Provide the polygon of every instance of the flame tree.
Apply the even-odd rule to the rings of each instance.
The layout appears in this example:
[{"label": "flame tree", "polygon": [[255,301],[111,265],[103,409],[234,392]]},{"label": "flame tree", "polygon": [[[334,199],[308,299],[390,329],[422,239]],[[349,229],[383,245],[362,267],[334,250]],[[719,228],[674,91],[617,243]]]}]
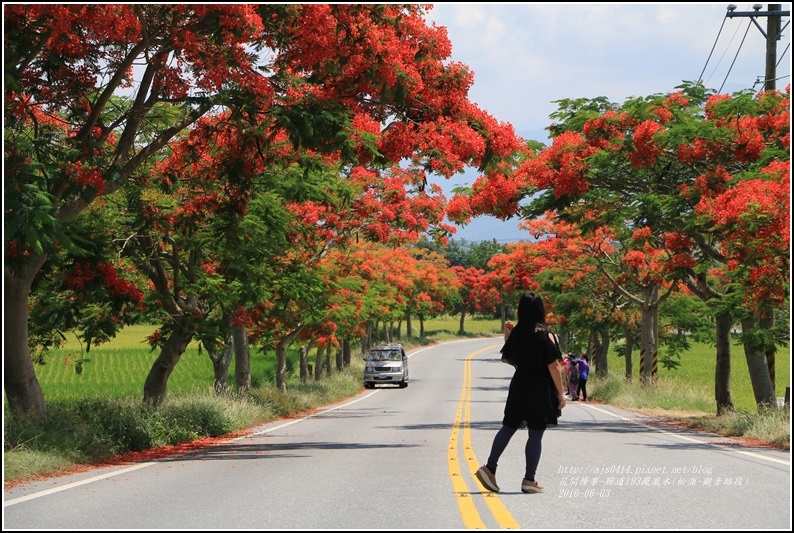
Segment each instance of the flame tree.
[{"label": "flame tree", "polygon": [[[499,123],[467,100],[473,74],[462,64],[446,61],[452,51],[444,29],[425,23],[426,5],[239,4],[207,5],[65,5],[5,5],[5,106],[6,208],[5,325],[4,365],[5,389],[12,413],[46,409],[30,355],[27,330],[29,293],[39,270],[61,247],[71,245],[68,224],[96,199],[145,181],[152,163],[166,155],[174,140],[191,130],[201,119],[226,113],[228,122],[257,139],[250,147],[269,160],[273,143],[286,136],[293,149],[336,154],[343,165],[362,164],[378,169],[407,160],[416,169],[447,177],[469,165],[486,169],[511,153],[518,146],[511,126]],[[44,123],[56,124],[58,128],[41,128]]]},{"label": "flame tree", "polygon": [[[630,99],[619,105],[602,98],[559,101],[559,110],[552,115],[552,145],[527,157],[513,176],[513,196],[502,200],[500,205],[517,205],[520,200],[531,198],[522,215],[528,219],[552,210],[562,219],[576,223],[585,235],[604,235],[600,249],[604,274],[609,274],[608,263],[620,268],[621,275],[634,274],[632,283],[641,282],[645,289],[636,295],[613,276],[615,287],[644,310],[642,346],[648,354],[656,352],[655,309],[677,284],[685,281],[710,306],[717,322],[718,343],[715,376],[718,411],[732,405],[728,383],[730,364],[729,328],[735,317],[741,318],[748,368],[759,407],[775,403],[765,351],[770,351],[770,335],[755,325],[764,326],[783,305],[788,293],[788,233],[779,230],[790,218],[788,198],[788,174],[778,169],[790,160],[789,90],[755,93],[744,91],[729,95],[717,95],[700,85],[685,82],[675,92]],[[469,213],[481,211],[481,199],[493,194],[486,180],[481,190],[475,190],[468,203]],[[754,229],[752,253],[738,244],[736,231],[744,227]],[[504,192],[509,189],[495,181],[496,189]],[[724,213],[727,207],[734,210],[729,217]],[[754,198],[743,204],[737,198]]]}]

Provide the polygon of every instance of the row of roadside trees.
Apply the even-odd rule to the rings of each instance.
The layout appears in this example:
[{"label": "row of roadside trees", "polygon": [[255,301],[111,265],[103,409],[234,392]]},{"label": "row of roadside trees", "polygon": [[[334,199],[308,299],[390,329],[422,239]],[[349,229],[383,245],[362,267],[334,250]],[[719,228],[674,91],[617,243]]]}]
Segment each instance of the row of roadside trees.
[{"label": "row of roadside trees", "polygon": [[[159,325],[149,340],[159,354],[144,384],[143,401],[157,406],[166,394],[168,378],[190,341],[199,340],[214,362],[217,389],[223,389],[232,357],[237,388],[249,387],[250,344],[273,348],[278,361],[277,387],[285,389],[286,351],[291,345],[349,348],[349,340],[372,337],[378,327],[455,309],[463,321],[468,312],[500,309],[504,318],[522,290],[538,289],[549,295],[554,319],[569,346],[587,346],[599,372],[607,372],[606,351],[617,330],[625,340],[628,376],[635,342],[647,353],[657,353],[660,337],[681,343],[705,321],[715,327],[717,410],[730,409],[730,325],[741,321],[746,356],[758,406],[773,405],[774,346],[788,331],[778,318],[789,304],[790,140],[789,93],[718,95],[689,82],[671,94],[632,99],[620,105],[600,99],[559,102],[551,147],[520,140],[510,125],[496,121],[466,98],[473,77],[464,65],[446,62],[451,48],[443,28],[428,26],[420,5],[5,5],[5,308],[4,385],[10,409],[16,414],[46,409],[33,362],[66,331],[78,330],[87,349],[112,337],[127,322],[144,319]],[[524,218],[532,238],[493,253],[479,263],[450,261],[448,217],[461,223],[481,214]],[[479,168],[482,178],[448,201],[433,180],[453,175],[468,166]],[[660,306],[686,307],[670,321],[660,321]],[[647,382],[652,374],[649,356],[642,374]],[[409,246],[427,235],[424,247]]]},{"label": "row of roadside trees", "polygon": [[[539,149],[516,166],[509,179],[487,174],[474,184],[469,196],[452,199],[451,213],[461,220],[491,210],[495,201],[505,214],[520,213],[542,244],[516,246],[511,261],[517,271],[504,282],[547,283],[560,289],[556,309],[563,314],[561,321],[591,326],[591,345],[608,346],[610,328],[617,327],[624,332],[628,376],[631,371],[631,350],[636,341],[645,354],[642,379],[650,382],[661,335],[660,307],[673,297],[695,297],[703,303],[702,315],[713,323],[715,344],[715,394],[719,413],[734,409],[729,386],[732,327],[740,322],[745,358],[758,407],[776,406],[773,381],[776,346],[790,337],[790,85],[784,92],[717,94],[696,83],[684,82],[675,92],[630,99],[619,105],[602,98],[558,101],[559,109],[552,116],[553,145]],[[667,324],[683,340],[694,331],[691,317],[685,322]],[[602,348],[595,356],[596,367],[606,371]],[[548,276],[536,276],[548,268]]]}]

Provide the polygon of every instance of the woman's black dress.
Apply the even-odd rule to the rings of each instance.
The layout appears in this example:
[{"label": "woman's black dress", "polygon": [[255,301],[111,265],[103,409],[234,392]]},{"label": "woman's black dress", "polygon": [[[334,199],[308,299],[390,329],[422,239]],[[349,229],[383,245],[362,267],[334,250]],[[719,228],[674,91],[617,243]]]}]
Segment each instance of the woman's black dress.
[{"label": "woman's black dress", "polygon": [[527,331],[519,325],[514,328],[502,349],[503,355],[508,355],[516,364],[516,369],[512,378],[504,412],[503,425],[517,429],[526,423],[530,428],[539,429],[556,426],[558,417],[562,415],[559,407],[557,390],[547,366],[562,357],[559,348],[549,337],[549,329],[538,323],[532,331]]}]

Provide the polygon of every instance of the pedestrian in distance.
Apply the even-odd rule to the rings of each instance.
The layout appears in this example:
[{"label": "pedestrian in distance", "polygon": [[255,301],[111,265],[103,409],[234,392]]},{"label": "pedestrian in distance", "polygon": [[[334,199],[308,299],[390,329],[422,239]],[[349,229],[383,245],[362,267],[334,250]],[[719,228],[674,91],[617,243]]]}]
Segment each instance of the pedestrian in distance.
[{"label": "pedestrian in distance", "polygon": [[566,372],[568,387],[568,393],[572,401],[578,401],[579,376],[578,359],[570,352],[566,359]]},{"label": "pedestrian in distance", "polygon": [[590,369],[587,355],[582,355],[578,360],[577,364],[578,366],[579,379],[578,392],[578,397],[583,401],[587,402],[587,394],[586,385],[589,374],[589,369]]},{"label": "pedestrian in distance", "polygon": [[518,305],[518,317],[516,325],[502,348],[503,359],[516,367],[510,384],[501,427],[494,437],[487,462],[476,471],[475,476],[486,489],[493,492],[500,492],[496,479],[498,461],[513,436],[519,428],[527,428],[528,438],[525,447],[525,470],[520,489],[525,493],[542,493],[545,489],[535,478],[542,451],[542,439],[546,429],[556,426],[565,402],[560,365],[562,357],[556,337],[547,327],[545,308],[542,298],[534,292],[527,292],[521,298]]}]

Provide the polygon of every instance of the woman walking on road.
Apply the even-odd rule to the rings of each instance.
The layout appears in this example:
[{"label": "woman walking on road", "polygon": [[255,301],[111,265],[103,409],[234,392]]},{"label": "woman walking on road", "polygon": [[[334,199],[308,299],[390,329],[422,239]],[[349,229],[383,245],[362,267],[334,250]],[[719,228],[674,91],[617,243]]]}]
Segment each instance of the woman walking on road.
[{"label": "woman walking on road", "polygon": [[578,400],[579,380],[579,373],[578,360],[571,352],[568,356],[565,362],[566,373],[568,385],[568,394],[573,402]]},{"label": "woman walking on road", "polygon": [[541,493],[545,488],[535,480],[535,474],[541,455],[541,441],[546,428],[555,426],[565,404],[565,399],[560,370],[561,353],[555,337],[545,324],[545,308],[541,297],[532,291],[521,296],[518,307],[518,321],[502,349],[503,356],[513,362],[516,368],[510,384],[501,428],[494,437],[488,461],[475,474],[477,478],[488,491],[500,492],[495,478],[498,461],[513,436],[519,428],[528,427],[528,438],[525,448],[526,467],[520,490],[525,493]]}]

